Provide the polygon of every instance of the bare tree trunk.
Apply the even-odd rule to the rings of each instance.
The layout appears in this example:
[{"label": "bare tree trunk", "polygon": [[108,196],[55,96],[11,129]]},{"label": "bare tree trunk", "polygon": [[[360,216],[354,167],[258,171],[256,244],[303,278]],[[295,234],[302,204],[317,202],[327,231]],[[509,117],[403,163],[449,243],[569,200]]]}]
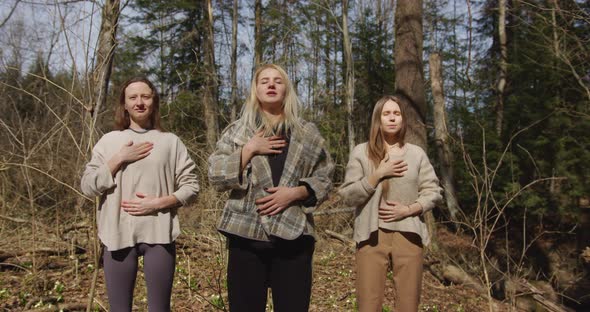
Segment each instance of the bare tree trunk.
[{"label": "bare tree trunk", "polygon": [[114,52],[117,44],[116,39],[116,32],[118,24],[118,20],[120,13],[120,0],[107,0],[102,9],[102,15],[101,26],[98,38],[96,61],[93,71],[93,84],[95,97],[96,101],[94,106],[91,111],[93,125],[95,125],[100,111],[106,104],[106,100],[114,56]]},{"label": "bare tree trunk", "polygon": [[236,120],[237,111],[238,107],[237,88],[237,43],[238,21],[238,0],[233,0],[232,21],[232,35],[231,58],[231,79],[231,113],[230,118],[231,122]]},{"label": "bare tree trunk", "polygon": [[[395,82],[395,87],[396,91],[406,96],[410,102],[410,106],[406,113],[406,121],[408,126],[406,137],[408,142],[418,145],[426,151],[426,129],[425,125],[426,107],[422,58],[423,50],[423,0],[398,0],[395,15],[395,42],[394,49],[395,71],[396,75]],[[425,214],[425,219],[431,238],[430,250],[438,250],[438,243],[434,218],[431,211]]]},{"label": "bare tree trunk", "polygon": [[344,59],[346,68],[345,73],[345,95],[344,99],[347,112],[347,129],[348,135],[349,153],[352,152],[355,145],[355,135],[353,121],[354,91],[354,67],[352,55],[352,44],[349,36],[348,25],[348,0],[342,0],[342,29],[343,37]]},{"label": "bare tree trunk", "polygon": [[207,31],[205,64],[206,76],[203,97],[204,112],[206,131],[206,140],[209,151],[212,151],[217,141],[218,132],[217,111],[217,88],[218,82],[215,64],[214,43],[214,35],[213,30],[214,24],[211,0],[206,0],[207,10],[206,31]]},{"label": "bare tree trunk", "polygon": [[446,206],[449,212],[450,220],[457,223],[457,215],[460,211],[460,207],[457,198],[454,182],[454,174],[452,154],[449,145],[449,136],[447,128],[442,73],[442,64],[440,56],[438,53],[431,54],[429,62],[430,66],[431,85],[434,102],[434,122],[436,147],[441,167],[440,173],[441,177],[441,182],[444,192],[446,202]]},{"label": "bare tree trunk", "polygon": [[500,70],[499,79],[497,85],[497,93],[496,116],[496,134],[500,137],[502,133],[504,108],[504,99],[507,76],[507,48],[506,23],[506,0],[499,0],[498,5],[498,30],[500,45],[500,50],[501,54],[500,59]]},{"label": "bare tree trunk", "polygon": [[[98,42],[95,67],[94,65],[92,80],[93,92],[95,95],[96,102],[90,109],[91,118],[86,119],[88,123],[88,145],[87,152],[94,144],[94,140],[95,127],[99,113],[102,107],[106,106],[106,102],[116,43],[116,34],[120,12],[120,0],[106,0],[102,10],[102,17],[100,31],[98,37]],[[86,311],[90,311],[93,304],[99,267],[99,246],[96,225],[96,208],[93,213],[93,249],[94,269],[92,283],[90,287]]]},{"label": "bare tree trunk", "polygon": [[423,23],[422,25],[423,4],[422,0],[398,0],[395,15],[395,35],[396,37],[394,49],[395,69],[396,74],[395,85],[396,90],[404,95],[409,99],[411,106],[408,110],[407,115],[407,122],[408,126],[407,139],[410,143],[416,144],[426,150],[426,130],[425,125],[426,107],[422,58],[423,48]]},{"label": "bare tree trunk", "polygon": [[262,9],[262,5],[261,0],[256,0],[255,3],[255,61],[255,67],[262,63]]}]

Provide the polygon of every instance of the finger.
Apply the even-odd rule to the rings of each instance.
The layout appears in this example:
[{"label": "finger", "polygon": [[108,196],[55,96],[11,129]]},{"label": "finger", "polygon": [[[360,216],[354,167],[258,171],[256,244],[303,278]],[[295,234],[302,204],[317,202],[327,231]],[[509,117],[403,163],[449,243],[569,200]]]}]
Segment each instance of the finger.
[{"label": "finger", "polygon": [[287,143],[286,140],[280,137],[269,137],[271,138],[267,138],[268,142],[269,142],[273,144],[285,144]]},{"label": "finger", "polygon": [[273,210],[275,210],[271,207],[273,207],[277,204],[273,202],[269,202],[264,205],[257,208],[258,213],[263,215],[267,214]]},{"label": "finger", "polygon": [[386,200],[386,204],[390,205],[391,206],[396,206],[400,204],[400,202],[390,200]]},{"label": "finger", "polygon": [[282,206],[278,206],[271,212],[267,214],[270,216],[275,215],[283,211],[286,207]]},{"label": "finger", "polygon": [[259,211],[260,214],[263,215],[274,215],[280,212],[283,209],[281,209],[279,204],[275,203],[272,204],[272,205],[265,209]]},{"label": "finger", "polygon": [[135,195],[140,198],[144,198],[148,195],[147,194],[140,192],[136,192]]},{"label": "finger", "polygon": [[269,188],[265,188],[265,191],[269,193],[274,193],[279,190],[279,187],[271,187]]},{"label": "finger", "polygon": [[260,205],[264,204],[273,199],[272,195],[268,195],[268,196],[263,197],[256,200],[255,203],[256,205]]},{"label": "finger", "polygon": [[255,135],[255,136],[262,137],[263,137],[264,133],[264,130],[262,130],[258,131]]},{"label": "finger", "polygon": [[275,202],[273,201],[269,201],[261,205],[258,205],[257,208],[258,211],[262,211],[267,209],[275,204]]}]

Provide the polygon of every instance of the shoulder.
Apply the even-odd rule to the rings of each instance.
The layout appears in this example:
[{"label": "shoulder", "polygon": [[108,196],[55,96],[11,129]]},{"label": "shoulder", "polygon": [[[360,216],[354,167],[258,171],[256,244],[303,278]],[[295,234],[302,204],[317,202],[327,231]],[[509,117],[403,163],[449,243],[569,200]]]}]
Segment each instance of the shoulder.
[{"label": "shoulder", "polygon": [[315,124],[316,123],[310,122],[300,118],[299,121],[300,124],[303,131],[307,133],[315,134],[320,135],[320,134],[319,130]]},{"label": "shoulder", "polygon": [[175,141],[181,141],[181,139],[175,134],[171,132],[165,132],[157,130],[154,130],[157,132],[154,134],[162,139],[163,139]]},{"label": "shoulder", "polygon": [[368,149],[368,142],[364,142],[364,143],[359,144],[354,147],[352,152],[353,154],[357,154],[361,153],[366,154],[366,153]]},{"label": "shoulder", "polygon": [[119,130],[115,130],[107,133],[103,135],[97,143],[96,145],[107,144],[109,144],[117,141],[125,137],[124,131]]},{"label": "shoulder", "polygon": [[235,133],[243,132],[244,131],[239,129],[244,129],[245,126],[246,128],[245,122],[240,118],[233,122],[232,122],[226,126],[223,130],[221,134],[221,137],[227,136],[231,136]]},{"label": "shoulder", "polygon": [[426,156],[426,152],[419,146],[411,143],[405,143],[405,144],[407,147],[407,151],[411,154],[417,156]]},{"label": "shoulder", "polygon": [[323,144],[325,140],[316,125],[312,122],[307,121],[300,118],[299,121],[300,131],[296,132],[297,137],[302,141],[312,144]]},{"label": "shoulder", "polygon": [[351,158],[367,159],[368,153],[368,142],[364,142],[364,143],[359,144],[354,147],[350,154],[350,158],[353,159]]}]

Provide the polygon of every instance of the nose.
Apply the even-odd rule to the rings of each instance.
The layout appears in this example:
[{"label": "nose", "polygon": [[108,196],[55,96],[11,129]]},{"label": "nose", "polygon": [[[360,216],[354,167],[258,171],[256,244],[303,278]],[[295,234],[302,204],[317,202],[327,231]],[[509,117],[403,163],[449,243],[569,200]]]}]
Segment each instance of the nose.
[{"label": "nose", "polygon": [[268,86],[269,88],[273,88],[273,89],[275,88],[275,84],[274,81],[270,80],[272,81],[269,81]]}]

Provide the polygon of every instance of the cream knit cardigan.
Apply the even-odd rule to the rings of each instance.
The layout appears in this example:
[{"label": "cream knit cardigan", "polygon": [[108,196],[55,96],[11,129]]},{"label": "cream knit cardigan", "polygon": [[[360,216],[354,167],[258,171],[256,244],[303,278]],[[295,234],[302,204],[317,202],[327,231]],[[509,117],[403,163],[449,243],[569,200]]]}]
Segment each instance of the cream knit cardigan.
[{"label": "cream knit cardigan", "polygon": [[[378,218],[378,208],[382,201],[382,183],[379,183],[375,189],[369,184],[367,178],[374,170],[373,166],[368,159],[368,143],[363,143],[356,146],[351,153],[346,169],[345,180],[338,192],[346,205],[356,207],[354,227],[354,239],[357,243],[367,240],[372,232],[376,231],[380,228],[396,231],[412,232],[418,234],[421,238],[424,246],[428,245],[431,240],[425,224],[421,216],[408,217],[402,220],[393,222],[384,222]],[[418,146],[406,142],[404,146],[405,154],[401,156],[408,165],[408,169],[402,177],[389,178],[390,187],[386,198],[391,201],[397,201],[407,205],[417,202],[422,206],[423,213],[433,209],[442,198],[438,179],[432,166],[425,152]]]}]

